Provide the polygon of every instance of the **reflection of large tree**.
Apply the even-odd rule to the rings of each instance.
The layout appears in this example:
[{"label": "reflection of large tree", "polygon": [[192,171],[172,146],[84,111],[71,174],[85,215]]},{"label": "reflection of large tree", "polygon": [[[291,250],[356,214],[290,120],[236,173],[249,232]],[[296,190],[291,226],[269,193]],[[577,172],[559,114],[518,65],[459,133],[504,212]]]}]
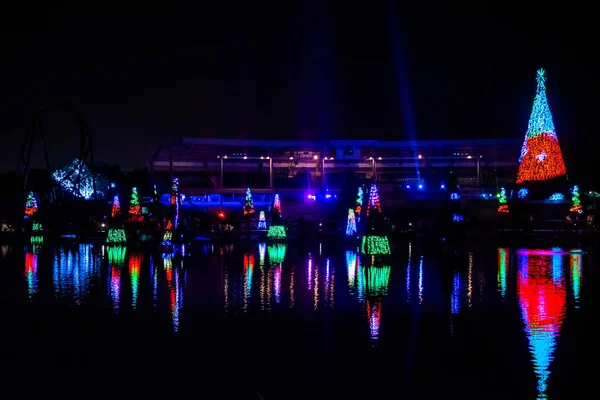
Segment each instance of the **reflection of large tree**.
[{"label": "reflection of large tree", "polygon": [[359,300],[364,301],[366,307],[367,315],[369,322],[370,334],[371,340],[376,341],[379,339],[379,335],[382,312],[383,298],[388,293],[389,281],[391,266],[376,266],[374,257],[371,257],[371,265],[367,266],[359,266],[356,278],[358,288]]},{"label": "reflection of large tree", "polygon": [[534,370],[538,378],[538,398],[545,398],[550,373],[549,366],[553,359],[553,353],[556,346],[556,342],[565,314],[566,296],[565,283],[562,274],[562,254],[550,255],[541,255],[533,253],[524,253],[519,256],[519,269],[517,282],[519,302],[521,309],[534,366]]}]

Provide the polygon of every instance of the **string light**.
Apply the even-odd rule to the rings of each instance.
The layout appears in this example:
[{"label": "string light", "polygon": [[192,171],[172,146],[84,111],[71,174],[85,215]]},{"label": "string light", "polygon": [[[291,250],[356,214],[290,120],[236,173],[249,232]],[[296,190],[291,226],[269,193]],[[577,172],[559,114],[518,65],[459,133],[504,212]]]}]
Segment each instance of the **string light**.
[{"label": "string light", "polygon": [[286,234],[285,227],[281,225],[271,225],[268,231],[267,236],[269,239],[280,240],[286,239],[287,235]]},{"label": "string light", "polygon": [[509,212],[507,201],[506,191],[504,187],[502,187],[500,191],[500,193],[498,197],[499,204],[498,208],[498,212],[507,213]]},{"label": "string light", "polygon": [[251,189],[247,187],[246,198],[245,196],[244,215],[247,215],[255,213],[254,212],[253,199],[252,198]]},{"label": "string light", "polygon": [[518,184],[529,181],[543,181],[566,175],[566,167],[562,155],[549,106],[547,101],[545,84],[546,78],[545,71],[541,69],[537,71],[537,88],[532,110],[530,117],[526,134],[521,151],[516,183]]},{"label": "string light", "polygon": [[34,193],[33,192],[29,192],[26,202],[25,211],[25,215],[28,216],[33,216],[38,210],[38,206],[36,198]]},{"label": "string light", "polygon": [[374,211],[381,213],[380,197],[379,196],[378,189],[376,184],[371,184],[371,188],[370,189],[368,206],[367,211],[367,215],[369,215]]},{"label": "string light", "polygon": [[381,236],[369,235],[362,237],[361,248],[361,253],[365,254],[374,255],[387,255],[391,254],[391,250],[388,238],[387,236]]},{"label": "string light", "polygon": [[141,210],[138,193],[136,187],[133,187],[131,197],[129,209],[130,220],[135,221],[139,221],[141,218]]},{"label": "string light", "polygon": [[357,232],[356,222],[355,215],[355,210],[351,209],[349,209],[348,213],[346,231],[346,236],[349,237],[354,236]]},{"label": "string light", "polygon": [[259,218],[259,220],[257,228],[259,229],[263,229],[263,230],[267,229],[266,222],[265,212],[264,211],[260,211]]},{"label": "string light", "polygon": [[125,244],[127,241],[125,232],[123,228],[110,228],[108,232],[107,240],[107,244],[117,245],[121,244]]},{"label": "string light", "polygon": [[576,185],[571,189],[572,199],[571,197],[572,205],[569,211],[572,212],[582,213],[583,212],[583,208],[581,204],[579,191],[579,187]]}]

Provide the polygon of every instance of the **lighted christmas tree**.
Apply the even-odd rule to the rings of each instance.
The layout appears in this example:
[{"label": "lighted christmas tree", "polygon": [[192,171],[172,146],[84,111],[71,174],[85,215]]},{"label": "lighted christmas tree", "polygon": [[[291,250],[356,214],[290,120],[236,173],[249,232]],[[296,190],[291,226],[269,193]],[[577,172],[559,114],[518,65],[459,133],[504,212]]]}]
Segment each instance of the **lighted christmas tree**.
[{"label": "lighted christmas tree", "polygon": [[260,211],[259,218],[259,220],[257,228],[266,230],[267,229],[266,222],[265,212],[264,211]]},{"label": "lighted christmas tree", "polygon": [[357,229],[355,217],[355,210],[351,209],[349,209],[348,213],[346,231],[346,236],[349,237],[355,236],[357,232]]},{"label": "lighted christmas tree", "polygon": [[359,186],[357,196],[356,198],[355,213],[360,214],[361,212],[362,207],[363,203],[363,188]]},{"label": "lighted christmas tree", "polygon": [[279,195],[275,194],[274,200],[272,208],[272,218],[267,235],[267,238],[275,240],[282,240],[287,238],[286,231],[283,219],[281,213],[281,205]]},{"label": "lighted christmas tree", "polygon": [[172,189],[170,199],[171,212],[171,216],[173,220],[173,225],[176,230],[179,225],[180,209],[181,199],[179,191],[179,179],[174,177],[172,184]]},{"label": "lighted christmas tree", "polygon": [[113,199],[113,201],[111,209],[111,218],[114,218],[120,215],[121,211],[121,209],[119,197],[118,195],[115,195]]},{"label": "lighted christmas tree", "polygon": [[34,193],[33,192],[29,192],[26,202],[25,211],[25,215],[28,216],[33,216],[38,210],[38,206],[36,198]]},{"label": "lighted christmas tree", "polygon": [[580,198],[579,189],[578,185],[575,185],[571,190],[572,197],[571,200],[572,204],[570,210],[568,211],[573,212],[582,213],[583,211],[583,207],[582,207]]},{"label": "lighted christmas tree", "polygon": [[136,187],[132,187],[132,193],[130,202],[129,211],[130,219],[136,221],[140,219],[141,215],[141,210],[138,193]]},{"label": "lighted christmas tree", "polygon": [[169,220],[167,223],[163,237],[162,245],[165,246],[170,246],[174,243],[172,243],[173,237],[173,227],[174,229],[173,223]]},{"label": "lighted christmas tree", "polygon": [[499,204],[498,208],[498,212],[502,212],[505,213],[509,212],[509,208],[508,208],[506,192],[505,188],[501,187],[500,193],[498,197]]},{"label": "lighted christmas tree", "polygon": [[280,217],[282,213],[281,208],[281,204],[279,194],[275,194],[274,200],[272,208],[273,213],[277,213]]},{"label": "lighted christmas tree", "polygon": [[252,196],[250,187],[248,188],[246,193],[244,209],[244,215],[249,215],[254,213],[254,209]]},{"label": "lighted christmas tree", "polygon": [[107,236],[107,245],[121,245],[126,244],[127,240],[125,232],[121,224],[121,209],[119,197],[118,195],[115,195],[112,202],[111,211],[111,217],[109,220],[109,228]]},{"label": "lighted christmas tree", "polygon": [[546,78],[545,70],[541,69],[537,71],[537,88],[525,138],[520,155],[516,183],[519,184],[530,181],[544,181],[566,175],[566,167],[562,155],[552,117],[547,100],[545,84]]},{"label": "lighted christmas tree", "polygon": [[375,211],[379,213],[381,213],[380,199],[377,186],[373,183],[371,186],[369,196],[367,212],[367,217]]}]

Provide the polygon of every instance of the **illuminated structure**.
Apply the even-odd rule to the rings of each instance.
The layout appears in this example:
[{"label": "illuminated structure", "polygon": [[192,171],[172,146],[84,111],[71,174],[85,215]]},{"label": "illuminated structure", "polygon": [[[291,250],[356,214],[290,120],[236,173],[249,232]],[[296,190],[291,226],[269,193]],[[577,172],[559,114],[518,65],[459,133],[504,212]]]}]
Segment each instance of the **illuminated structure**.
[{"label": "illuminated structure", "polygon": [[[166,180],[177,174],[185,184],[186,196],[223,195],[238,195],[242,205],[247,186],[251,186],[256,208],[258,195],[275,193],[275,187],[283,197],[295,192],[306,198],[306,191],[315,194],[326,189],[336,192],[344,188],[344,176],[351,172],[371,180],[380,185],[410,185],[416,190],[420,179],[428,189],[439,190],[450,169],[454,171],[463,194],[470,191],[481,194],[481,189],[489,189],[493,194],[499,186],[508,187],[514,183],[517,167],[514,157],[523,142],[519,139],[443,140],[409,141],[345,140],[315,141],[259,140],[234,140],[214,138],[194,138],[188,137],[158,148],[148,158],[148,168]],[[382,206],[386,206],[388,191],[382,192]]]},{"label": "illuminated structure", "polygon": [[267,229],[265,213],[264,211],[260,211],[259,217],[259,221],[257,227],[257,228],[261,230],[265,230]]},{"label": "illuminated structure", "polygon": [[580,198],[579,188],[576,184],[571,190],[572,197],[571,198],[571,207],[569,211],[572,212],[576,212],[581,214],[583,211],[583,209]]},{"label": "illuminated structure", "polygon": [[172,182],[172,188],[170,198],[170,211],[174,229],[178,229],[179,225],[180,214],[181,202],[181,198],[179,190],[179,178],[174,178]]},{"label": "illuminated structure", "polygon": [[349,237],[353,237],[356,235],[357,231],[355,212],[355,210],[353,209],[349,209],[348,213],[345,236]]},{"label": "illuminated structure", "polygon": [[380,202],[377,185],[373,183],[371,185],[366,213],[366,224],[363,224],[363,235],[361,239],[361,253],[371,255],[387,255],[391,254],[391,251],[388,237],[383,233],[386,229],[381,210]]},{"label": "illuminated structure", "polygon": [[38,204],[34,193],[30,191],[27,197],[25,208],[25,214],[26,218],[28,217],[32,217],[34,214],[38,212]]},{"label": "illuminated structure", "polygon": [[278,194],[276,194],[274,200],[272,208],[272,218],[267,235],[267,238],[273,240],[283,240],[287,238],[286,229],[281,213],[281,205],[280,198]]},{"label": "illuminated structure", "polygon": [[539,399],[547,398],[548,379],[550,374],[550,366],[559,333],[566,312],[566,296],[565,281],[563,275],[563,262],[564,254],[560,251],[553,252],[532,250],[519,252],[517,260],[518,264],[517,291],[530,350],[534,367],[534,371],[538,379],[537,389]]},{"label": "illuminated structure", "polygon": [[359,266],[357,273],[357,280],[359,300],[364,301],[366,307],[370,330],[370,336],[374,346],[379,339],[382,313],[383,297],[388,293],[389,279],[391,270],[390,266],[377,266],[373,265],[375,260],[371,258],[371,266]]},{"label": "illuminated structure", "polygon": [[504,187],[502,187],[499,194],[498,199],[499,204],[498,208],[498,212],[507,213],[509,212],[507,201],[506,191]]},{"label": "illuminated structure", "polygon": [[163,234],[163,238],[162,245],[168,247],[172,247],[173,245],[173,231],[174,227],[172,221],[168,220]]},{"label": "illuminated structure", "polygon": [[112,202],[110,219],[109,220],[109,227],[107,237],[107,244],[110,245],[118,245],[118,246],[126,244],[127,240],[125,231],[122,225],[122,220],[120,203],[119,196],[115,195]]},{"label": "illuminated structure", "polygon": [[267,245],[267,251],[269,258],[270,264],[274,265],[278,265],[282,264],[285,258],[287,248],[286,244],[279,243],[277,244]]},{"label": "illuminated structure", "polygon": [[537,90],[524,141],[522,146],[517,174],[516,184],[534,181],[545,181],[566,175],[566,168],[551,114],[547,100],[545,84],[546,80],[546,72],[541,68],[537,73]]},{"label": "illuminated structure", "polygon": [[[94,198],[94,194],[99,197],[104,197],[106,193],[101,189],[106,187],[100,176],[92,172],[90,168],[85,163],[79,159],[75,159],[74,161],[60,169],[58,169],[52,173],[53,180],[58,183],[65,192],[74,197],[80,197],[86,199],[90,199]],[[94,193],[94,184],[97,187]]]},{"label": "illuminated structure", "polygon": [[137,222],[141,221],[143,217],[142,215],[138,192],[136,187],[133,187],[132,190],[129,208],[129,221],[133,222]]},{"label": "illuminated structure", "polygon": [[254,209],[252,196],[250,187],[249,189],[248,187],[246,194],[245,202],[244,207],[244,215],[250,215],[254,213]]}]

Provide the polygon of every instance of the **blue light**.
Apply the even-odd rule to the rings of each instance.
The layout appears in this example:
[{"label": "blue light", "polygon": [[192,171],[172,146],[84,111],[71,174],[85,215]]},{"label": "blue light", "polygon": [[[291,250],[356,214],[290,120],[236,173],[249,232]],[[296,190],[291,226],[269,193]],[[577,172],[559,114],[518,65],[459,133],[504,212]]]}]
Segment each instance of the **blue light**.
[{"label": "blue light", "polygon": [[406,189],[410,189],[410,185],[406,185]]},{"label": "blue light", "polygon": [[418,187],[419,189],[423,189],[423,185],[421,184],[419,184]]},{"label": "blue light", "polygon": [[115,188],[115,183],[111,183],[110,186],[111,188]]},{"label": "blue light", "polygon": [[441,184],[440,187],[440,189],[445,189],[445,185],[443,184]]}]

